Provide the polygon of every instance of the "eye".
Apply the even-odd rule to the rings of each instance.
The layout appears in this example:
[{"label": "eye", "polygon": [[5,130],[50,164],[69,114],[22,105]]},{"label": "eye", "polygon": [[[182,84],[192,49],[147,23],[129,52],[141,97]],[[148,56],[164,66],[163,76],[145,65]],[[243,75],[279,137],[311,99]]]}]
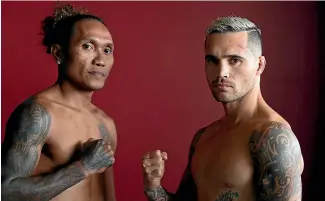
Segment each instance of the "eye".
[{"label": "eye", "polygon": [[108,47],[104,50],[105,54],[111,54],[112,53],[112,49]]},{"label": "eye", "polygon": [[207,55],[206,57],[205,55],[205,59],[206,63],[218,63],[218,60],[215,58],[211,56]]},{"label": "eye", "polygon": [[82,45],[82,48],[86,50],[88,50],[93,49],[92,45],[88,43],[86,43]]},{"label": "eye", "polygon": [[233,57],[229,59],[229,64],[234,65],[232,66],[239,65],[242,61],[242,59],[238,57]]}]

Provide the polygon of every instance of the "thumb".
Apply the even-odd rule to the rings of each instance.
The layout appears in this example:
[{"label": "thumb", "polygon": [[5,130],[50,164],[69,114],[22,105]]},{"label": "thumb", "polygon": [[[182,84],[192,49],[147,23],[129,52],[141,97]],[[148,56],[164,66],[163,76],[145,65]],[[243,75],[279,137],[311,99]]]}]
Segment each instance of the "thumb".
[{"label": "thumb", "polygon": [[91,137],[92,138],[89,138],[87,142],[90,142],[95,140],[95,139]]},{"label": "thumb", "polygon": [[90,138],[84,143],[83,143],[82,147],[87,147],[85,146],[92,144],[90,143],[96,140],[94,138]]},{"label": "thumb", "polygon": [[161,155],[163,160],[166,161],[167,161],[168,157],[167,153],[166,152],[162,152]]}]

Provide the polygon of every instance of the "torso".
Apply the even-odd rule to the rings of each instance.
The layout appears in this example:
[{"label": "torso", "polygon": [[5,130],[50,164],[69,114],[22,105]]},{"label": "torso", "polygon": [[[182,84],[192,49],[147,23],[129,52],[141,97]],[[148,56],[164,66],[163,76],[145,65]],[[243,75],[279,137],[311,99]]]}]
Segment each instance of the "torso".
[{"label": "torso", "polygon": [[[77,149],[90,138],[98,139],[105,137],[112,139],[112,146],[116,146],[116,141],[109,135],[109,129],[106,125],[101,111],[94,107],[90,108],[89,111],[85,110],[81,111],[73,109],[61,104],[44,99],[40,101],[47,109],[51,116],[51,125],[50,132],[48,135],[47,142],[43,148],[41,157],[37,166],[34,172],[34,175],[51,172],[56,168],[62,165],[69,163]],[[104,173],[102,174],[93,175],[88,177],[84,180],[66,190],[53,199],[52,201],[105,201],[104,182]]]},{"label": "torso", "polygon": [[216,122],[207,127],[196,146],[191,165],[191,171],[197,187],[197,191],[198,201],[255,201],[255,190],[253,178],[254,170],[253,163],[248,146],[250,138],[254,130],[263,124],[263,120],[259,121],[251,120],[231,128],[225,128],[220,122]]}]

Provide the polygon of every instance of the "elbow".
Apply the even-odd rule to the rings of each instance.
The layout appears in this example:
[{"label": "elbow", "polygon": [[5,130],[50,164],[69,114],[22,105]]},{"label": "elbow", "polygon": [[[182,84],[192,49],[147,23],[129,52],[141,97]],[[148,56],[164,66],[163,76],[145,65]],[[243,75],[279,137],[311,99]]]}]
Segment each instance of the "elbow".
[{"label": "elbow", "polygon": [[32,201],[36,201],[38,200],[34,197],[36,196],[32,196],[32,193],[26,193],[25,188],[26,190],[26,186],[22,186],[20,181],[17,181],[18,178],[14,178],[10,179],[3,179],[1,182],[1,200],[6,201],[22,201],[27,200]]}]

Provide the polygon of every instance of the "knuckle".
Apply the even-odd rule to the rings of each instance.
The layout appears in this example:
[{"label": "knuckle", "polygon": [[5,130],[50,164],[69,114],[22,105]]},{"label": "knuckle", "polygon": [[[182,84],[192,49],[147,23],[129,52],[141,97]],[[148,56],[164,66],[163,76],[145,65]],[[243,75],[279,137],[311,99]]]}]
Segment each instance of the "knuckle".
[{"label": "knuckle", "polygon": [[158,165],[159,164],[163,163],[162,157],[158,157],[157,160]]},{"label": "knuckle", "polygon": [[146,174],[150,174],[150,172],[149,168],[145,168],[144,171]]}]

